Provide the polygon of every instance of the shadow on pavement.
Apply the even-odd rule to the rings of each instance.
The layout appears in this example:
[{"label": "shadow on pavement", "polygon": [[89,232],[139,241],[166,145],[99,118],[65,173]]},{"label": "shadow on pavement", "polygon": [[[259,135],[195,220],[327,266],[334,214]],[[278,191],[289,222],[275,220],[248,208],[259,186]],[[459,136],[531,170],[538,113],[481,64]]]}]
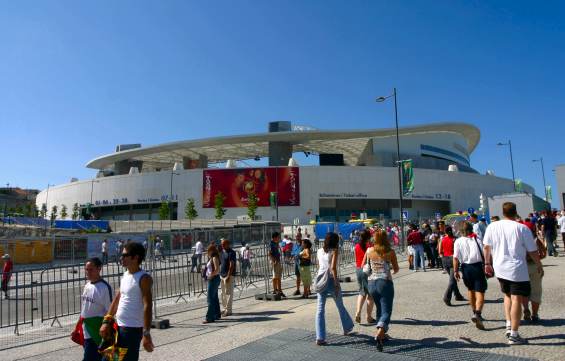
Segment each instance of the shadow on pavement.
[{"label": "shadow on pavement", "polygon": [[427,320],[419,320],[411,318],[406,318],[403,320],[391,320],[391,324],[413,325],[416,326],[420,325],[443,326],[458,325],[470,323],[467,321],[449,321]]},{"label": "shadow on pavement", "polygon": [[280,310],[275,310],[271,311],[267,311],[249,312],[233,312],[233,315],[240,316],[250,316],[269,315],[290,314],[294,313],[294,311]]},{"label": "shadow on pavement", "polygon": [[[565,346],[565,334],[555,334],[553,335],[546,335],[534,337],[528,337],[529,344],[532,345],[556,346]],[[564,341],[558,342],[532,342],[530,341],[537,340],[555,340],[553,339],[562,340]]]}]

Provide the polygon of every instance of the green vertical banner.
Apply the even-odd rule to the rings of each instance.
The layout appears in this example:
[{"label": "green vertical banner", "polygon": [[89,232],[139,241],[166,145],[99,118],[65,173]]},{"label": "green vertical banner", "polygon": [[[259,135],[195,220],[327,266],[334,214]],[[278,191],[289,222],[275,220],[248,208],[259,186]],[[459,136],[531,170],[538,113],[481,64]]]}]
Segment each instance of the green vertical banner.
[{"label": "green vertical banner", "polygon": [[551,203],[552,199],[552,191],[551,186],[546,186],[545,192],[546,194],[546,202],[547,202]]},{"label": "green vertical banner", "polygon": [[402,184],[403,192],[404,196],[406,196],[413,192],[414,188],[414,182],[413,161],[411,160],[405,160],[401,162],[402,178]]},{"label": "green vertical banner", "polygon": [[271,208],[273,209],[277,208],[278,202],[277,192],[270,192],[269,200]]},{"label": "green vertical banner", "polygon": [[516,179],[515,182],[515,188],[516,192],[523,192],[523,187],[522,180],[520,179]]}]

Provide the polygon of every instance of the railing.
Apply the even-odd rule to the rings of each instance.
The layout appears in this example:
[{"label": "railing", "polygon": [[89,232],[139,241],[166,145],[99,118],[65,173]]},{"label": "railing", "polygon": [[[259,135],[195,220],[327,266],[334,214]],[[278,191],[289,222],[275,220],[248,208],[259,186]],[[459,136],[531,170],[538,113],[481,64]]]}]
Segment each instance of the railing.
[{"label": "railing", "polygon": [[[82,291],[85,283],[84,262],[68,265],[50,266],[39,270],[14,272],[8,287],[9,300],[3,300],[0,306],[0,330],[13,329],[13,333],[18,335],[23,325],[47,327],[62,327],[80,313]],[[196,259],[191,251],[187,251],[182,242],[159,254],[154,253],[154,237],[148,243],[148,255],[142,267],[152,275],[153,281],[154,312],[156,317],[165,312],[166,304],[177,304],[182,301],[188,304],[206,295],[207,283],[202,277]],[[243,291],[251,288],[259,293],[270,293],[271,288],[272,268],[268,255],[270,250],[270,228],[264,224],[259,231],[250,230],[240,236],[252,240],[251,248],[253,255],[249,268],[242,269],[242,262],[238,260],[235,282],[235,300],[243,296]],[[123,269],[116,258],[112,258],[103,266],[102,275],[114,290],[118,289]],[[354,245],[349,241],[344,241],[340,246],[340,270],[354,264]],[[283,258],[283,282],[295,278],[294,259]],[[209,231],[194,233],[192,241],[205,240],[204,245],[217,241],[216,234]],[[319,244],[312,241],[312,273],[317,273],[316,254]],[[0,350],[15,347],[12,343],[4,343],[0,336]],[[77,246],[78,242],[72,241],[73,249]],[[68,255],[64,251],[58,255]],[[234,247],[237,253],[240,247]]]}]

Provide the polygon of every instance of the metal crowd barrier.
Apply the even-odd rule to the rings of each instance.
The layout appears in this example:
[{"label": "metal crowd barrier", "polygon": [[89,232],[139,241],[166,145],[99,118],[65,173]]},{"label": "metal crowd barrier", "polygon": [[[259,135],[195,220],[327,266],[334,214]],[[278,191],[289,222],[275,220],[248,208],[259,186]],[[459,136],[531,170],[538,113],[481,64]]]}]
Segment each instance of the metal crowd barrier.
[{"label": "metal crowd barrier", "polygon": [[37,292],[33,272],[29,271],[18,271],[12,273],[7,292],[8,298],[5,298],[3,290],[1,293],[2,300],[0,302],[0,328],[13,328],[13,333],[17,335],[21,326],[34,324],[34,313],[37,309],[35,294]]},{"label": "metal crowd barrier", "polygon": [[[218,241],[218,237],[229,236],[235,239],[233,248],[238,254],[242,239],[251,244],[252,257],[249,268],[243,268],[239,256],[236,268],[234,299],[243,298],[243,292],[251,288],[259,293],[271,293],[272,266],[269,258],[271,227],[264,226],[235,231],[222,235],[223,230],[191,231],[190,238],[181,236],[180,241],[170,243],[170,249],[166,249],[160,254],[155,251],[155,237],[150,237],[148,244],[148,255],[142,267],[152,275],[153,281],[154,313],[156,318],[163,311],[160,307],[167,307],[162,301],[170,300],[172,304],[182,301],[188,303],[207,294],[207,281],[201,277],[200,267],[193,267],[194,258],[192,248],[197,240],[201,240],[207,249],[208,244]],[[63,327],[61,320],[80,313],[82,291],[85,283],[84,262],[68,265],[50,266],[39,270],[14,272],[9,287],[10,301],[3,300],[0,306],[0,329],[14,328],[14,333],[18,335],[21,325],[47,325],[53,327]],[[69,257],[74,259],[79,255],[86,259],[85,248],[80,238],[60,241],[55,253],[60,258]],[[117,258],[110,257],[107,264],[103,265],[102,276],[111,286],[115,292],[119,287],[120,279],[124,271]],[[340,270],[354,262],[353,244],[348,239],[340,245]],[[295,278],[294,259],[283,259],[283,282]],[[312,242],[312,274],[317,272],[316,252],[323,242]],[[207,255],[203,254],[202,264],[207,263]],[[6,348],[0,340],[0,350]]]}]

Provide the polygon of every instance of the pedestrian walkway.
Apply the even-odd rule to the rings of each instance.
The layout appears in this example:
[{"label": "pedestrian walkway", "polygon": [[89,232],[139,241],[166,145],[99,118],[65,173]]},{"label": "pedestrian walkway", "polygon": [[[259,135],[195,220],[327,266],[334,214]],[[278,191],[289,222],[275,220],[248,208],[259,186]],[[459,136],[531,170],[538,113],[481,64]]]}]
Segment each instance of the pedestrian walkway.
[{"label": "pedestrian walkway", "polygon": [[[210,325],[202,325],[204,308],[167,316],[171,322],[171,329],[152,331],[156,350],[152,353],[141,352],[141,360],[236,360],[246,354],[245,360],[272,360],[310,360],[316,354],[316,360],[360,359],[404,360],[419,359],[450,360],[507,360],[520,358],[556,361],[565,360],[565,310],[561,301],[565,298],[562,276],[565,272],[565,257],[549,257],[544,260],[545,269],[543,301],[540,312],[542,323],[538,325],[524,324],[520,329],[521,335],[530,341],[528,345],[510,346],[506,344],[504,317],[501,294],[496,280],[490,279],[483,313],[486,331],[477,330],[470,321],[471,309],[465,302],[454,302],[452,307],[447,307],[441,299],[449,278],[438,270],[413,273],[408,271],[406,262],[401,263],[401,272],[395,276],[395,301],[390,332],[393,341],[385,345],[385,354],[380,354],[371,342],[374,326],[364,324],[356,325],[354,336],[333,336],[328,339],[331,345],[322,347],[314,345],[313,337],[316,302],[314,297],[307,300],[296,298],[275,302],[258,301],[251,297],[235,302],[232,316]],[[0,360],[80,360],[82,350],[67,338],[1,352]],[[327,306],[327,332],[338,335],[342,333],[336,309],[330,299]],[[353,314],[357,294],[356,283],[343,283],[345,306]],[[251,358],[249,354],[263,349],[261,358]],[[292,290],[287,288],[286,293],[291,294]]]},{"label": "pedestrian walkway", "polygon": [[514,357],[482,352],[468,351],[449,346],[438,346],[436,342],[427,339],[421,340],[391,340],[387,345],[387,353],[378,352],[371,336],[363,335],[344,336],[331,334],[327,338],[329,346],[319,347],[314,344],[316,337],[314,332],[296,329],[288,329],[271,336],[258,340],[216,356],[207,359],[207,361],[236,361],[261,360],[265,361],[284,360],[302,361],[313,360],[333,361],[346,360],[360,360],[411,361],[421,360],[446,361],[526,361],[535,359]]}]

